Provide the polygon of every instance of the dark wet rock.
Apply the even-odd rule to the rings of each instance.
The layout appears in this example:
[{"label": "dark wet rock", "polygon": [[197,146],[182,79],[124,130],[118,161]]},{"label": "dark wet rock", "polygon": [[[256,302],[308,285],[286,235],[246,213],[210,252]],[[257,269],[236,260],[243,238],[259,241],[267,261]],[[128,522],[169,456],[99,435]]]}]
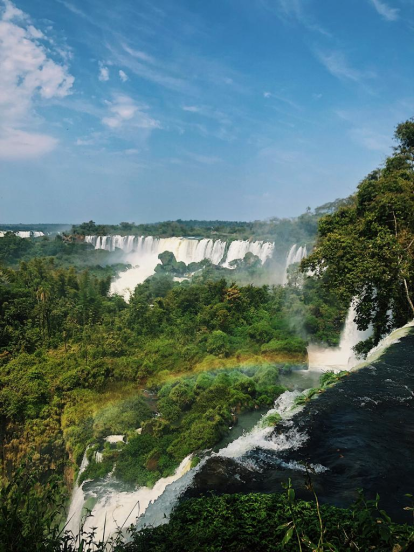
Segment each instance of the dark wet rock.
[{"label": "dark wet rock", "polygon": [[410,334],[399,343],[394,345],[374,364],[354,372],[335,386],[308,403],[304,409],[293,418],[292,422],[276,426],[274,434],[287,433],[293,427],[307,438],[299,448],[276,452],[258,449],[252,451],[243,459],[250,469],[229,458],[211,457],[196,476],[193,487],[186,492],[192,497],[211,491],[219,493],[248,492],[281,492],[281,484],[291,478],[299,497],[308,498],[309,494],[305,487],[304,464],[316,466],[316,473],[311,473],[311,478],[320,501],[344,507],[350,505],[357,497],[357,489],[362,488],[369,499],[380,493],[380,507],[386,510],[397,521],[411,521],[410,514],[402,509],[407,505],[406,493],[414,493],[414,335]]},{"label": "dark wet rock", "polygon": [[209,459],[206,463],[196,474],[191,486],[185,493],[185,497],[195,497],[213,491],[220,493],[231,493],[242,492],[241,489],[251,485],[256,481],[259,474],[247,468],[238,462],[229,458],[216,456]]}]

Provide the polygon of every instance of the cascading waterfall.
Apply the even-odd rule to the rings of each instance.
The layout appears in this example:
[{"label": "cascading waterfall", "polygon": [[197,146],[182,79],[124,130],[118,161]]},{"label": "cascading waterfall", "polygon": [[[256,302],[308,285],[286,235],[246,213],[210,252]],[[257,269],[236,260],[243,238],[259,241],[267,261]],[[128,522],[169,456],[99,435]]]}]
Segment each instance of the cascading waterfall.
[{"label": "cascading waterfall", "polygon": [[325,348],[312,344],[308,347],[309,367],[314,368],[328,368],[336,371],[340,370],[349,369],[355,366],[359,362],[353,349],[359,342],[368,339],[372,334],[372,328],[370,327],[364,331],[359,330],[355,322],[356,314],[355,304],[353,300],[347,315],[344,328],[341,335],[339,347],[335,348]]},{"label": "cascading waterfall", "polygon": [[88,447],[87,447],[84,454],[80,467],[77,480],[73,489],[65,530],[72,532],[73,535],[77,535],[80,529],[83,512],[84,500],[84,493],[81,485],[78,484],[80,475],[85,471],[89,463],[87,456]]},{"label": "cascading waterfall", "polygon": [[[152,488],[140,487],[133,490],[128,490],[110,474],[103,480],[99,482],[85,482],[80,486],[76,485],[72,495],[68,518],[65,530],[70,531],[74,536],[78,536],[82,521],[84,533],[91,533],[95,527],[96,540],[106,539],[121,529],[128,527],[140,516],[144,514],[149,505],[160,497],[169,485],[181,478],[191,469],[191,456],[187,456],[181,463],[174,474],[168,477],[159,479]],[[85,469],[87,464],[82,463],[80,474]],[[85,505],[91,514],[85,518],[86,511]]]},{"label": "cascading waterfall", "polygon": [[154,273],[156,265],[160,263],[158,255],[166,251],[172,252],[178,262],[183,262],[187,265],[191,263],[198,263],[205,259],[209,260],[215,265],[222,265],[228,268],[230,262],[237,259],[243,259],[246,254],[250,252],[258,256],[263,263],[273,255],[274,244],[270,242],[238,240],[231,242],[226,255],[227,243],[219,239],[195,239],[178,237],[164,238],[155,238],[151,236],[85,236],[85,242],[94,246],[95,249],[103,249],[109,251],[122,250],[126,255],[126,262],[133,267],[120,274],[118,279],[111,285],[111,292],[120,294],[128,298],[132,289]]},{"label": "cascading waterfall", "polygon": [[173,252],[177,260],[186,264],[207,259],[218,266],[222,261],[224,266],[229,266],[230,262],[237,259],[243,259],[248,252],[258,256],[263,263],[273,254],[274,244],[270,242],[239,240],[231,242],[225,260],[226,242],[221,240],[184,238],[180,237],[160,238],[137,236],[125,236],[116,235],[112,236],[85,236],[85,242],[91,244],[97,249],[112,251],[119,249],[127,253],[135,252],[141,255],[158,254],[167,251]]},{"label": "cascading waterfall", "polygon": [[[291,434],[282,436],[280,440],[277,435],[273,440],[270,437],[274,429],[273,427],[264,427],[260,422],[251,431],[231,443],[225,448],[219,451],[218,455],[230,458],[239,458],[254,448],[258,448],[277,451],[299,446],[306,438],[306,436],[298,433],[293,430]],[[286,420],[299,410],[294,410],[294,401],[301,393],[297,391],[285,391],[276,401],[273,408],[265,415],[278,414]]]},{"label": "cascading waterfall", "polygon": [[246,240],[245,241],[237,240],[230,243],[225,262],[222,265],[228,268],[231,267],[230,263],[235,260],[243,259],[247,253],[251,253],[259,257],[263,264],[270,256],[271,258],[274,248],[274,244],[270,242],[257,241],[253,242]]},{"label": "cascading waterfall", "polygon": [[291,265],[296,263],[300,263],[303,259],[307,257],[307,249],[306,245],[304,246],[299,246],[296,244],[294,244],[289,251],[287,257],[286,262],[283,279],[283,285],[286,285],[288,281],[288,270]]}]

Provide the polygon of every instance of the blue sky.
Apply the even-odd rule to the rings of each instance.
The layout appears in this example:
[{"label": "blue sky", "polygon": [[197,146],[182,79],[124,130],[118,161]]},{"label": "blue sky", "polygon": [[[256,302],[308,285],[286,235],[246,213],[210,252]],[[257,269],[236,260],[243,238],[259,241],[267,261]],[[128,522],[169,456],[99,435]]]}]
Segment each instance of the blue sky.
[{"label": "blue sky", "polygon": [[181,218],[249,220],[291,216],[353,192],[359,181],[391,153],[393,127],[414,114],[414,0],[137,0],[0,0],[0,222],[78,222],[91,219],[110,223],[125,221],[145,222]]}]

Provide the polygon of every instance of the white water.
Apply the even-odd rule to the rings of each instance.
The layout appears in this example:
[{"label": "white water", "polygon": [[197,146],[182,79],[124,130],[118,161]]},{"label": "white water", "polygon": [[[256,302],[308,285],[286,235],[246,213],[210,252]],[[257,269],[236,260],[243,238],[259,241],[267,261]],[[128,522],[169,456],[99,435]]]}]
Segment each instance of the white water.
[{"label": "white water", "polygon": [[[293,426],[285,435],[272,436],[274,427],[263,427],[263,419],[271,414],[277,413],[284,419],[289,419],[302,408],[293,408],[295,398],[301,394],[297,391],[285,391],[276,401],[273,408],[267,412],[253,429],[214,454],[216,456],[237,459],[249,468],[249,461],[240,459],[250,451],[257,448],[276,451],[285,450],[289,448],[298,448],[306,441],[307,436],[298,432]],[[137,525],[138,529],[148,526],[157,526],[167,522],[172,511],[181,496],[191,484],[196,473],[208,460],[208,455],[194,468],[167,488],[165,492],[159,499],[149,506],[146,512],[139,520]]]},{"label": "white water", "polygon": [[[276,451],[285,450],[289,448],[297,449],[306,441],[306,435],[299,433],[294,427],[285,434],[271,436],[275,427],[263,427],[261,420],[250,432],[243,435],[238,439],[232,442],[217,453],[220,456],[231,458],[239,458],[243,456],[248,452],[256,448]],[[295,399],[302,394],[297,391],[285,391],[276,401],[273,408],[264,415],[263,419],[272,414],[278,414],[284,419],[288,419],[300,409],[293,409]]]},{"label": "white water", "polygon": [[[84,508],[87,501],[92,498],[95,503],[91,508],[91,515],[84,520],[83,532],[90,533],[96,527],[95,540],[107,539],[120,529],[125,528],[136,522],[137,518],[143,514],[151,503],[161,496],[169,485],[180,478],[190,470],[191,456],[187,456],[183,461],[172,476],[159,479],[153,488],[141,487],[131,491],[121,490],[110,473],[102,484],[84,482],[81,487],[76,486],[73,493],[68,518],[66,530],[72,532],[77,537],[85,514]],[[84,486],[88,484],[88,490],[84,491]]]},{"label": "white water", "polygon": [[356,366],[358,368],[370,364],[375,361],[379,359],[390,346],[396,343],[399,343],[401,339],[407,335],[414,326],[414,319],[402,327],[394,330],[389,334],[382,339],[380,341],[377,345],[370,350],[365,360]]},{"label": "white water", "polygon": [[[84,508],[86,503],[91,510],[92,516],[86,519],[83,530],[87,532],[96,527],[96,539],[102,538],[104,526],[106,539],[120,528],[125,527],[137,522],[139,528],[148,525],[155,526],[168,521],[168,517],[180,496],[190,485],[196,473],[208,458],[204,460],[195,468],[190,471],[191,455],[181,463],[173,476],[159,480],[152,489],[142,487],[131,491],[123,490],[122,484],[116,482],[110,474],[103,482],[86,482],[80,487],[76,485],[72,496],[66,529],[77,535],[85,514]],[[306,441],[307,436],[298,432],[293,426],[286,434],[272,436],[273,427],[264,427],[261,421],[250,432],[243,435],[218,452],[218,456],[238,459],[251,450],[257,448],[277,451],[289,448],[298,448]],[[294,399],[301,394],[296,391],[286,391],[276,401],[273,409],[267,412],[263,418],[270,414],[277,413],[284,419],[290,418],[298,409],[293,410]],[[81,474],[88,464],[85,453],[80,472]],[[91,498],[95,503],[91,505]]]},{"label": "white water", "polygon": [[84,454],[79,471],[78,478],[75,485],[73,490],[66,524],[65,530],[70,531],[75,535],[78,534],[81,523],[84,501],[83,485],[79,486],[78,483],[80,475],[84,472],[89,463],[87,456],[87,451],[89,447],[87,447]]},{"label": "white water", "polygon": [[297,244],[294,244],[289,251],[287,257],[286,261],[284,274],[283,279],[283,285],[286,285],[288,281],[288,269],[292,264],[299,263],[305,258],[307,257],[307,250],[306,245],[297,247]]},{"label": "white water", "polygon": [[359,331],[355,322],[356,312],[353,302],[348,312],[344,328],[341,335],[339,348],[322,347],[312,344],[308,346],[309,368],[328,368],[334,371],[339,371],[352,368],[358,364],[358,360],[352,348],[361,341],[368,339],[372,334],[372,328],[370,327],[364,331]]},{"label": "white water", "polygon": [[125,262],[132,265],[132,268],[121,273],[111,286],[111,292],[122,295],[128,299],[132,290],[155,272],[155,268],[160,262],[158,255],[166,251],[172,252],[178,262],[183,262],[187,265],[191,263],[198,263],[205,259],[209,260],[215,265],[221,265],[228,267],[230,262],[237,259],[243,259],[246,254],[250,252],[259,257],[262,263],[272,256],[274,248],[274,244],[270,242],[256,241],[243,241],[239,240],[231,242],[226,255],[227,245],[225,241],[208,239],[195,239],[178,237],[166,238],[160,238],[136,236],[85,236],[85,242],[91,244],[97,249],[112,251],[119,249],[126,253]]},{"label": "white water", "polygon": [[[45,235],[43,232],[39,231],[17,231],[12,233],[21,238],[34,238],[41,237]],[[7,231],[0,231],[0,238],[5,236],[5,235]]]},{"label": "white water", "polygon": [[224,267],[231,268],[230,263],[235,260],[243,259],[247,253],[251,253],[259,257],[262,263],[272,256],[274,248],[274,244],[270,242],[255,241],[255,242],[246,240],[246,241],[237,240],[230,243],[225,262],[223,264]]}]

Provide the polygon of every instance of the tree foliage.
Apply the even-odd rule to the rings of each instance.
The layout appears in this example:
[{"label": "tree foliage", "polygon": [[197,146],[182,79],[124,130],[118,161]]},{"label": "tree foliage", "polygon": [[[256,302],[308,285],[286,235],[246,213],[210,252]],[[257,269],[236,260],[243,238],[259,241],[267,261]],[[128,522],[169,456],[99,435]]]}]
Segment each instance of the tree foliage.
[{"label": "tree foliage", "polygon": [[310,270],[320,278],[341,297],[350,301],[355,297],[358,326],[365,330],[371,323],[374,328],[374,337],[365,347],[369,349],[392,327],[399,327],[414,317],[414,140],[414,121],[410,120],[398,126],[395,135],[398,144],[393,155],[387,159],[383,168],[374,171],[361,182],[350,204],[321,219],[317,246],[314,252],[303,264],[303,270]]}]

